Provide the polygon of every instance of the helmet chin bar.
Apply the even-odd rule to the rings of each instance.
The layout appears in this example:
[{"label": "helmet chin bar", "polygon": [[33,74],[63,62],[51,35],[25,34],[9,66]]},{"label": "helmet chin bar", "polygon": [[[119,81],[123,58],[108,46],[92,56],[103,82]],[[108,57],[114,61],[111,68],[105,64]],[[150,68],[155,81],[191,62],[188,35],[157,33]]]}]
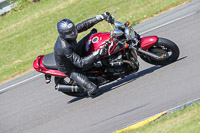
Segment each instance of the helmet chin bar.
[{"label": "helmet chin bar", "polygon": [[72,34],[68,33],[68,34],[64,32],[60,33],[59,32],[60,37],[66,40],[76,40],[77,38],[77,30],[71,31],[74,33]]},{"label": "helmet chin bar", "polygon": [[63,37],[67,40],[76,40],[77,38],[77,29],[75,29],[71,31],[71,33],[63,35],[65,36]]},{"label": "helmet chin bar", "polygon": [[64,38],[64,39],[69,40],[76,40],[77,39],[77,35],[72,35],[74,36],[68,35],[67,34]]}]

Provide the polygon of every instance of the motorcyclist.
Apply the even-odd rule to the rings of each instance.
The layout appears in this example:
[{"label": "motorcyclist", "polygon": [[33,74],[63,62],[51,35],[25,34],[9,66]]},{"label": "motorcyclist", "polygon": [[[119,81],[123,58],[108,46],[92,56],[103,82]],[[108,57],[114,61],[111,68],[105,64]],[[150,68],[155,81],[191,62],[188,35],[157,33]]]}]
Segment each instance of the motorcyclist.
[{"label": "motorcyclist", "polygon": [[84,21],[80,23],[75,26],[73,22],[71,20],[67,19],[63,19],[57,23],[57,28],[59,35],[55,44],[54,49],[54,55],[56,63],[58,70],[64,73],[69,77],[75,81],[81,87],[85,90],[86,90],[89,96],[91,96],[95,94],[98,88],[99,87],[92,82],[83,74],[82,69],[82,68],[87,69],[95,62],[97,61],[99,57],[106,54],[107,50],[106,48],[102,48],[83,58],[81,53],[84,49],[84,45],[91,35],[97,32],[96,28],[92,30],[91,31],[88,35],[86,35],[78,44],[76,40],[78,32],[79,33],[87,30],[99,22],[103,20],[105,20],[109,23],[113,23],[113,19],[109,12],[100,15],[96,15],[96,17],[91,18]]}]

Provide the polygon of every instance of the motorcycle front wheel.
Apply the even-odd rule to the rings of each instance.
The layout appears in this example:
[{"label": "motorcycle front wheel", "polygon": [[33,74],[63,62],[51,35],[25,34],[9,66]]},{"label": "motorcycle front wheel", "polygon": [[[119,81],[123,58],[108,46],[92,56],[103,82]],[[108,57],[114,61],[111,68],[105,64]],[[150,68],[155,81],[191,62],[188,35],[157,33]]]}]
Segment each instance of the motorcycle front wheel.
[{"label": "motorcycle front wheel", "polygon": [[160,59],[156,59],[146,55],[140,55],[140,56],[145,62],[155,65],[166,65],[176,61],[178,59],[179,55],[180,51],[179,53],[179,49],[178,47],[175,43],[170,40],[163,38],[158,38],[158,39],[157,43],[152,46],[149,50],[149,52],[153,53],[161,57]]}]

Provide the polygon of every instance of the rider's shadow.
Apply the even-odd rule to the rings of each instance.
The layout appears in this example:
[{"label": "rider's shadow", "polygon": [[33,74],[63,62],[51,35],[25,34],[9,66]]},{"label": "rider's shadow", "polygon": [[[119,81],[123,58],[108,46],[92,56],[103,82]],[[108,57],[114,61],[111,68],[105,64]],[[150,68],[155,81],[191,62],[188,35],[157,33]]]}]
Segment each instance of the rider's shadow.
[{"label": "rider's shadow", "polygon": [[[160,69],[161,68],[166,66],[162,66],[156,65],[158,66],[153,66],[144,70],[138,72],[130,75],[122,79],[115,81],[114,81],[109,84],[99,88],[98,93],[94,96],[91,98],[95,98],[107,92],[115,89],[119,87],[129,83],[143,76],[151,73],[155,71],[156,70]],[[84,97],[82,98],[75,98],[69,101],[68,103],[72,103],[79,100],[83,99]],[[186,58],[188,56],[184,56],[186,57],[183,57],[177,60],[177,61],[175,62],[180,61]]]},{"label": "rider's shadow", "polygon": [[[130,75],[122,79],[117,81],[117,82],[115,81],[112,83],[108,85],[101,87],[98,92],[93,98],[97,97],[107,92],[115,89],[119,87],[129,83],[143,76],[151,73],[154,72],[154,71],[166,66],[168,65],[163,66],[157,65],[158,66],[153,66],[144,70],[138,72]],[[178,59],[176,62],[180,61],[188,57],[186,56],[183,57]]]},{"label": "rider's shadow", "polygon": [[153,66],[144,70],[140,71],[137,73],[132,74],[124,78],[117,81],[115,81],[112,83],[108,85],[101,87],[98,92],[93,98],[97,97],[107,92],[115,89],[131,82],[143,76],[153,72],[156,70],[161,68],[163,66]]},{"label": "rider's shadow", "polygon": [[[115,81],[114,81],[107,85],[105,85],[102,87],[100,87],[96,95],[91,98],[95,98],[107,92],[115,89],[119,87],[129,83],[133,81],[134,80],[138,79],[138,78],[150,73],[151,73],[156,70],[161,68],[161,66],[155,66],[151,67],[147,69],[141,71],[137,73],[132,74],[122,79]],[[74,98],[67,103],[72,103],[82,99],[86,97],[76,97],[78,98]]]}]

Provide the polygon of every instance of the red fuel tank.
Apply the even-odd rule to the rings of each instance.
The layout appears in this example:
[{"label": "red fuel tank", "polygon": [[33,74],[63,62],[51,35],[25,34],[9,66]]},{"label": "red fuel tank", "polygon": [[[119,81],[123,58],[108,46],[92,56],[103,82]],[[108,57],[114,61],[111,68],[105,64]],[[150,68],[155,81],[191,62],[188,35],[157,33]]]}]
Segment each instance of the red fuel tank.
[{"label": "red fuel tank", "polygon": [[99,49],[101,47],[99,46],[105,45],[105,41],[109,40],[110,38],[110,32],[99,32],[101,33],[96,33],[91,36],[87,41],[86,43],[85,50],[86,51],[85,55],[89,55],[93,52]]}]

